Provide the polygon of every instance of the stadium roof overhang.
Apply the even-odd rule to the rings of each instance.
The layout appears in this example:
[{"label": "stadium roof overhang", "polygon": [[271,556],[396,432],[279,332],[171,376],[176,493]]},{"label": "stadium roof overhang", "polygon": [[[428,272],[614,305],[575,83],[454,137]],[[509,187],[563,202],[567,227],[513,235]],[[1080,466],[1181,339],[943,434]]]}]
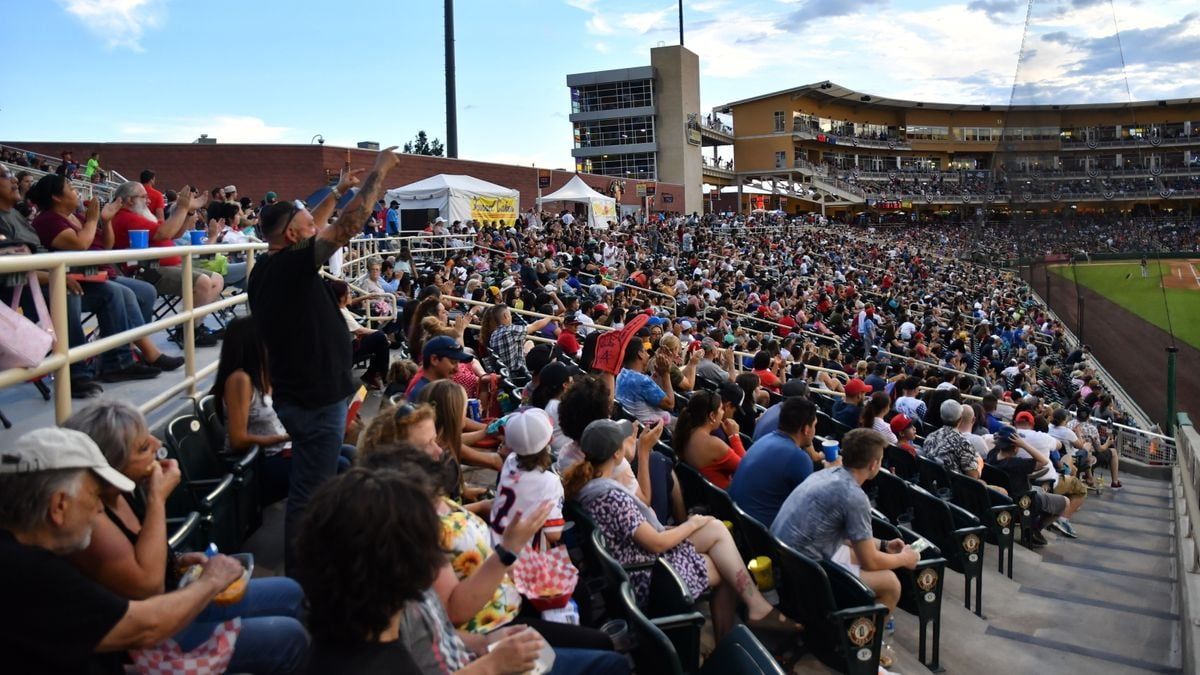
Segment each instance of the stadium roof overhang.
[{"label": "stadium roof overhang", "polygon": [[729,113],[733,107],[761,100],[788,95],[792,99],[809,98],[821,101],[834,101],[854,107],[871,107],[885,109],[923,109],[949,111],[1043,111],[1090,110],[1167,107],[1200,103],[1200,98],[1123,102],[1071,104],[1023,105],[1014,106],[983,104],[923,102],[877,96],[850,89],[827,80],[730,102],[713,108],[716,112]]}]

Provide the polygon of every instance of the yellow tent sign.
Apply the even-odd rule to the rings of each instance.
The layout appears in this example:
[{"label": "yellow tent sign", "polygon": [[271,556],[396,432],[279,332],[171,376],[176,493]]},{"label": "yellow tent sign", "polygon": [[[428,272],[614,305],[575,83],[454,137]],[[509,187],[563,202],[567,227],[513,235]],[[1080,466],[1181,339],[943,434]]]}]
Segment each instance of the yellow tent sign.
[{"label": "yellow tent sign", "polygon": [[517,205],[515,197],[494,197],[477,195],[470,197],[470,203],[471,219],[478,221],[503,221],[510,224],[517,218]]}]

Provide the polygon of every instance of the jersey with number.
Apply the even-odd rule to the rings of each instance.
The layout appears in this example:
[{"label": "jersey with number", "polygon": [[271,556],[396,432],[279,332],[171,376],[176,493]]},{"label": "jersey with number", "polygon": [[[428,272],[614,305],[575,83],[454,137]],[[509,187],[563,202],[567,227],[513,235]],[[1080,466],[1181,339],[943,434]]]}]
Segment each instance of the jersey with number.
[{"label": "jersey with number", "polygon": [[[506,528],[518,514],[532,513],[543,501],[551,501],[552,507],[542,531],[549,533],[561,531],[564,523],[562,511],[564,494],[560,477],[551,471],[536,470],[523,472],[517,465],[515,452],[507,457],[501,469],[498,488],[492,507],[490,523],[494,543],[499,543]],[[536,536],[533,543],[537,543]]]}]

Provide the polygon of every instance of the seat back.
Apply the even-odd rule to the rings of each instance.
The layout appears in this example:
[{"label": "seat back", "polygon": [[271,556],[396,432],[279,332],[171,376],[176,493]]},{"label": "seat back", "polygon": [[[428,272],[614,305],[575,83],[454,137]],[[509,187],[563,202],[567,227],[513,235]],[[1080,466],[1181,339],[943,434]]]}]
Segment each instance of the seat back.
[{"label": "seat back", "polygon": [[912,526],[914,530],[929,540],[949,557],[956,557],[959,548],[956,544],[954,536],[954,519],[947,503],[920,487],[910,485],[909,489],[914,508]]},{"label": "seat back", "polygon": [[705,486],[706,480],[695,468],[683,461],[679,461],[675,468],[675,473],[678,480],[685,506],[689,509],[696,507],[702,507],[707,511],[711,508],[709,501],[711,495]]},{"label": "seat back", "polygon": [[183,479],[187,481],[218,479],[229,473],[221,459],[211,445],[207,434],[200,419],[193,415],[185,415],[176,418],[168,424],[166,435],[167,445],[173,447],[177,453]]},{"label": "seat back", "polygon": [[225,448],[226,429],[224,420],[218,412],[215,395],[209,394],[199,399],[196,403],[196,412],[204,427],[210,446],[218,453]]},{"label": "seat back", "polygon": [[904,479],[885,471],[880,471],[868,484],[864,484],[864,489],[873,489],[875,493],[875,507],[889,519],[893,522],[912,522],[913,503],[908,491],[908,485]]},{"label": "seat back", "polygon": [[918,469],[919,485],[933,494],[943,498],[951,493],[952,489],[950,471],[946,466],[935,460],[919,455],[916,459]]},{"label": "seat back", "polygon": [[739,624],[724,637],[706,661],[700,672],[704,675],[784,675],[784,671],[778,662],[745,625]]},{"label": "seat back", "polygon": [[619,602],[613,606],[625,621],[635,637],[631,654],[635,663],[637,672],[659,675],[683,675],[683,669],[678,655],[673,644],[664,632],[643,614],[637,606],[632,588],[627,581],[619,586],[616,596]]},{"label": "seat back", "polygon": [[774,564],[775,548],[772,535],[766,526],[734,503],[734,507],[737,517],[735,528],[740,535],[741,543],[739,548],[744,558],[747,562],[759,556],[771,557]]}]

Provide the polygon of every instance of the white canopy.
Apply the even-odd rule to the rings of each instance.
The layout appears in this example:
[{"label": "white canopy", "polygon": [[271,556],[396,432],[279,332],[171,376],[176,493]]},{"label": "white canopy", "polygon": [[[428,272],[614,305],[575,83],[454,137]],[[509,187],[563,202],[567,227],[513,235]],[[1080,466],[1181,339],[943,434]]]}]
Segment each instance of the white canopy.
[{"label": "white canopy", "polygon": [[519,191],[468,176],[440,174],[426,179],[387,191],[384,197],[386,203],[399,202],[401,210],[418,209],[437,209],[442,217],[451,222],[456,220],[501,221],[511,226],[516,220],[519,204]]},{"label": "white canopy", "polygon": [[588,204],[589,220],[589,226],[596,228],[607,228],[608,221],[617,221],[616,206],[616,199],[606,196],[587,185],[577,174],[576,175],[562,187],[553,193],[542,198],[542,202],[559,201],[582,203]]}]

